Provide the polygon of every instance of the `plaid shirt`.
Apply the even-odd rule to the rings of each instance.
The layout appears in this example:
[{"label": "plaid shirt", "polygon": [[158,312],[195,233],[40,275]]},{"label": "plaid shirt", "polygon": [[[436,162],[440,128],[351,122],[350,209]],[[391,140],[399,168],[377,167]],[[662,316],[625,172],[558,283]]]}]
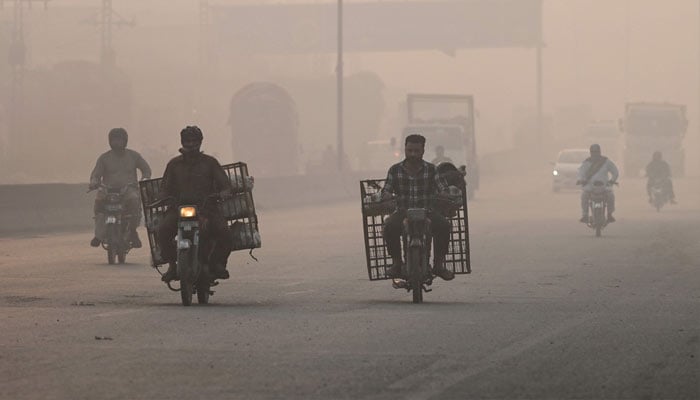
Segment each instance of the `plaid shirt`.
[{"label": "plaid shirt", "polygon": [[399,209],[418,208],[430,208],[436,194],[447,190],[447,184],[443,177],[438,174],[435,165],[428,162],[424,161],[422,167],[415,176],[411,176],[404,167],[405,160],[394,165],[389,169],[386,181],[382,191],[392,193],[397,196],[397,205]]}]

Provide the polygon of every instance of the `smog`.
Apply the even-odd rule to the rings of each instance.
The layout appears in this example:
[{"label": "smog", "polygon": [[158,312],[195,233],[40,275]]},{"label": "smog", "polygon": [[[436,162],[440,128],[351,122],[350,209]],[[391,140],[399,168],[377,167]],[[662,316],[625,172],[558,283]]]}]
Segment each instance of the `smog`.
[{"label": "smog", "polygon": [[[124,396],[246,398],[697,398],[697,318],[700,203],[700,14],[696,0],[44,0],[0,0],[0,273],[0,315],[9,327],[0,344],[0,373],[8,377],[0,398],[34,397],[22,371],[37,371],[40,398],[53,393],[59,398]],[[202,129],[201,151],[224,166],[225,178],[209,158],[205,173],[232,187],[215,200],[225,206],[219,239],[233,237],[232,254],[212,267],[228,271],[205,285],[212,307],[194,304],[189,314],[174,306],[182,297],[162,248],[173,254],[200,242],[172,229],[176,241],[156,238],[165,217],[160,182],[171,160],[188,152],[185,135],[197,142],[197,128]],[[438,233],[427,236],[426,269],[445,262],[450,273],[431,268],[418,293],[390,267],[404,261],[388,253],[385,219],[403,207],[398,194],[389,200],[382,186],[406,178],[391,167],[403,162],[416,144],[414,134],[426,138],[422,156],[445,182],[446,221],[415,212],[393,227],[403,236],[418,221],[450,230],[438,241],[447,248],[446,260],[435,260]],[[127,149],[136,177],[129,194],[132,226],[120,255],[110,253],[100,206],[107,179],[100,178],[114,127],[128,131]],[[82,363],[77,386],[66,383],[71,358]],[[177,364],[193,366],[192,376],[171,367]],[[407,252],[409,240],[397,246]]]}]

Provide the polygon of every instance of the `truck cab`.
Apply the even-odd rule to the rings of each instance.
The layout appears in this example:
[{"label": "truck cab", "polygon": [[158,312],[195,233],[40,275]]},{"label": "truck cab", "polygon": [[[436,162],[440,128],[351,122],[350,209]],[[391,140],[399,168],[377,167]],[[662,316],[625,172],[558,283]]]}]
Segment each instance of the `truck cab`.
[{"label": "truck cab", "polygon": [[472,198],[479,185],[479,171],[476,148],[474,112],[474,106],[473,97],[468,95],[430,94],[407,94],[407,123],[402,133],[402,143],[409,134],[419,134],[426,137],[425,160],[432,162],[436,156],[436,147],[441,146],[444,150],[444,157],[449,158],[456,167],[465,166],[467,183],[468,197]]},{"label": "truck cab", "polygon": [[625,131],[624,170],[627,176],[640,176],[647,163],[651,161],[652,155],[655,151],[661,151],[666,161],[670,164],[674,176],[683,176],[684,170],[685,156],[683,146],[683,141],[687,128],[686,109],[684,105],[665,103],[627,103],[626,112],[623,126]]}]

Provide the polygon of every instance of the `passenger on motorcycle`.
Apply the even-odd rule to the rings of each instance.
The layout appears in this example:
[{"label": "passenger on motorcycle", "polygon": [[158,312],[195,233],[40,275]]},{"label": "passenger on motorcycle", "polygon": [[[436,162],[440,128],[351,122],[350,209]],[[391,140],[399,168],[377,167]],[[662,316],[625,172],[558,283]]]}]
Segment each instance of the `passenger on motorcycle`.
[{"label": "passenger on motorcycle", "polygon": [[[161,279],[166,282],[177,280],[177,252],[174,240],[178,229],[178,206],[184,204],[195,204],[201,207],[208,197],[218,193],[222,197],[229,197],[232,192],[230,182],[224,170],[216,159],[200,151],[203,135],[198,126],[188,126],[181,131],[181,155],[170,160],[165,170],[160,195],[161,199],[172,197],[173,201],[157,228],[158,243],[164,261],[169,262],[169,268]],[[203,219],[201,240],[213,240],[217,242],[211,257],[213,268],[212,274],[215,279],[226,279],[230,276],[226,268],[228,257],[232,250],[228,227],[225,219],[214,202],[210,201],[199,213]]]},{"label": "passenger on motorcycle", "polygon": [[432,160],[432,164],[436,165],[436,166],[440,164],[441,163],[451,163],[453,162],[451,158],[445,156],[445,151],[444,146],[440,145],[439,145],[435,147],[435,149],[436,157]]},{"label": "passenger on motorcycle", "polygon": [[676,204],[675,196],[671,176],[671,169],[668,163],[662,159],[662,153],[659,151],[655,151],[651,162],[646,166],[647,186],[648,201],[651,203],[652,199],[651,193],[652,187],[655,182],[661,182],[664,189],[668,192],[671,204]]},{"label": "passenger on motorcycle", "polygon": [[[401,249],[401,237],[407,208],[424,208],[431,209],[435,197],[440,196],[447,190],[447,183],[437,172],[435,165],[423,160],[425,145],[425,137],[415,134],[405,137],[405,160],[394,165],[388,171],[386,182],[382,190],[382,199],[388,199],[395,195],[397,203],[397,211],[387,218],[383,230],[383,234],[388,252],[392,258],[393,264],[388,274],[393,278],[400,278],[403,261]],[[432,211],[430,216],[434,249],[433,273],[445,280],[451,280],[455,277],[453,272],[445,268],[444,263],[448,248],[451,226],[449,221],[444,217],[436,212]]]},{"label": "passenger on motorcycle", "polygon": [[[97,189],[102,184],[107,187],[118,189],[137,182],[137,169],[141,171],[142,179],[149,179],[151,175],[151,170],[148,164],[138,152],[126,148],[128,140],[128,135],[126,130],[122,128],[114,128],[109,131],[108,139],[111,150],[104,153],[98,158],[90,178],[90,190]],[[136,230],[140,221],[140,204],[138,190],[136,185],[132,185],[125,194],[125,205],[126,213],[131,216],[131,224],[130,240],[132,248],[140,248],[142,245]],[[93,247],[98,247],[104,239],[105,231],[105,218],[102,216],[106,195],[103,191],[98,191],[94,204],[95,222],[95,235],[89,244]]]},{"label": "passenger on motorcycle", "polygon": [[584,187],[581,196],[581,203],[582,217],[579,222],[588,223],[589,201],[594,182],[599,181],[607,184],[606,199],[608,213],[607,217],[608,223],[616,222],[613,216],[615,209],[615,197],[611,185],[618,180],[619,172],[614,162],[606,157],[602,156],[600,145],[594,144],[590,146],[590,157],[583,162],[578,171],[578,183]]}]

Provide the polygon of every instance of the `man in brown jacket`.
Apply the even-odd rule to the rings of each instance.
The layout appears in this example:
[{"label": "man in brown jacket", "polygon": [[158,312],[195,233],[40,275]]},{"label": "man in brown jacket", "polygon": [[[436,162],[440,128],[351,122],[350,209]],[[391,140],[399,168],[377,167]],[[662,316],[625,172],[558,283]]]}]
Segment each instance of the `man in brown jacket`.
[{"label": "man in brown jacket", "polygon": [[[208,196],[219,193],[222,197],[230,196],[232,191],[231,185],[227,175],[216,159],[200,151],[203,135],[198,126],[188,126],[181,131],[181,155],[174,158],[167,164],[159,197],[164,198],[171,197],[173,201],[157,229],[158,243],[163,259],[170,264],[168,270],[161,279],[166,282],[178,279],[176,266],[177,250],[173,239],[177,234],[178,206],[184,204],[195,204],[201,207]],[[227,279],[229,275],[225,267],[231,250],[231,241],[226,221],[219,211],[214,201],[209,201],[204,208],[200,208],[200,216],[206,220],[202,234],[202,240],[215,240],[216,245],[211,256],[213,277],[219,279]]]}]

